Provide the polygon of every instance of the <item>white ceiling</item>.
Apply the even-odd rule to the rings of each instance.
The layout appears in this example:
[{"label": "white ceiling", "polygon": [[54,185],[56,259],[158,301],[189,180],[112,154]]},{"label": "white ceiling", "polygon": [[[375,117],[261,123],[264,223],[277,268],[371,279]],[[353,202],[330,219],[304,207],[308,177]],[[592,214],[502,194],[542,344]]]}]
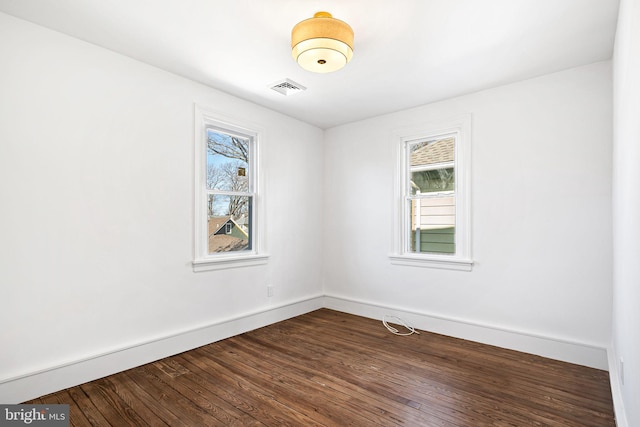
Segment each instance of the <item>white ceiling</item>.
[{"label": "white ceiling", "polygon": [[[0,11],[50,28],[156,66],[321,127],[326,128],[568,68],[611,58],[617,17],[618,0],[257,0],[0,0]],[[323,9],[351,25],[355,33],[354,59],[343,69],[332,74],[314,74],[301,69],[290,55],[290,31],[295,24]],[[286,96],[269,89],[270,85],[286,77],[309,88],[304,92]]]}]

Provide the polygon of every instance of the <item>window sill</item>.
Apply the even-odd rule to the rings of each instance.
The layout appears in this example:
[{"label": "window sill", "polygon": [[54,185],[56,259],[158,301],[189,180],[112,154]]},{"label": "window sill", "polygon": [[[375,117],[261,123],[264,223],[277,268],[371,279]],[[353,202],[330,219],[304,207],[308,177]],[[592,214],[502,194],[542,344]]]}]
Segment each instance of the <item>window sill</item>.
[{"label": "window sill", "polygon": [[194,272],[218,270],[267,264],[269,256],[268,254],[251,254],[247,255],[222,255],[209,258],[197,259],[192,262]]},{"label": "window sill", "polygon": [[391,264],[399,265],[419,267],[433,268],[453,270],[464,271],[471,271],[474,263],[472,259],[449,258],[433,256],[403,255],[390,255]]}]

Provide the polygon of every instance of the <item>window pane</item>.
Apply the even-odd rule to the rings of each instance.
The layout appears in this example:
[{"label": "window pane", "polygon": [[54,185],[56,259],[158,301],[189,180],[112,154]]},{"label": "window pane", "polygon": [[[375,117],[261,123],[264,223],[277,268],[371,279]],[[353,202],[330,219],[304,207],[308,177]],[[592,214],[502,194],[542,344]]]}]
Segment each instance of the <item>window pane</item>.
[{"label": "window pane", "polygon": [[249,191],[249,139],[233,136],[220,132],[215,131],[211,129],[207,129],[207,189],[211,190],[232,191]]},{"label": "window pane", "polygon": [[455,254],[455,196],[449,196],[410,199],[408,212],[410,216],[408,223],[410,224],[409,237],[410,246],[409,251],[417,253],[432,253]]},{"label": "window pane", "polygon": [[252,206],[253,198],[249,196],[238,196],[216,195],[210,194],[208,197],[208,254],[223,252],[252,250],[252,246],[251,231],[252,233],[251,220]]},{"label": "window pane", "polygon": [[421,166],[452,162],[454,161],[454,151],[455,137],[450,136],[445,138],[424,141],[411,143],[410,147],[411,157],[411,167]]},{"label": "window pane", "polygon": [[455,191],[455,177],[454,168],[444,168],[442,169],[429,170],[416,172],[411,172],[411,194],[415,196],[418,192],[422,193],[451,191]]},{"label": "window pane", "polygon": [[455,190],[455,175],[453,165],[454,157],[455,137],[447,137],[445,138],[416,142],[409,145],[410,157],[410,194],[434,192],[451,191]]}]

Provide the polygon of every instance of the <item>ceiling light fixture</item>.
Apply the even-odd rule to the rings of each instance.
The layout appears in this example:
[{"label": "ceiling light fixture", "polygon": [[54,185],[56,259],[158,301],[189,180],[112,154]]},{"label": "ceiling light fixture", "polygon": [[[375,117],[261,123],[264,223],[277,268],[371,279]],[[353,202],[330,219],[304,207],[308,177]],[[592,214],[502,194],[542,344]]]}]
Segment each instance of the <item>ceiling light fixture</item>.
[{"label": "ceiling light fixture", "polygon": [[354,34],[352,28],[346,23],[333,17],[329,12],[317,12],[314,17],[300,22],[292,30],[292,38],[291,42],[293,58],[306,70],[319,73],[326,73],[336,71],[345,66],[351,59],[353,55],[353,46]]}]

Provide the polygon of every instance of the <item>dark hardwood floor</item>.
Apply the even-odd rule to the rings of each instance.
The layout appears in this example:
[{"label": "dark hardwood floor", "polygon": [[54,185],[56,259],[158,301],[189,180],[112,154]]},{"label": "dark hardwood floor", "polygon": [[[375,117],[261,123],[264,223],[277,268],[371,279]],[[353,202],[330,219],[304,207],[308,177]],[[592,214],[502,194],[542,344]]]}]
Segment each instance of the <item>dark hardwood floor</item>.
[{"label": "dark hardwood floor", "polygon": [[609,380],[607,372],[426,332],[406,337],[393,335],[378,321],[323,309],[98,380],[42,397],[26,403],[67,403],[71,405],[71,425],[76,426],[284,426],[460,426],[464,427],[487,426],[615,426]]}]

